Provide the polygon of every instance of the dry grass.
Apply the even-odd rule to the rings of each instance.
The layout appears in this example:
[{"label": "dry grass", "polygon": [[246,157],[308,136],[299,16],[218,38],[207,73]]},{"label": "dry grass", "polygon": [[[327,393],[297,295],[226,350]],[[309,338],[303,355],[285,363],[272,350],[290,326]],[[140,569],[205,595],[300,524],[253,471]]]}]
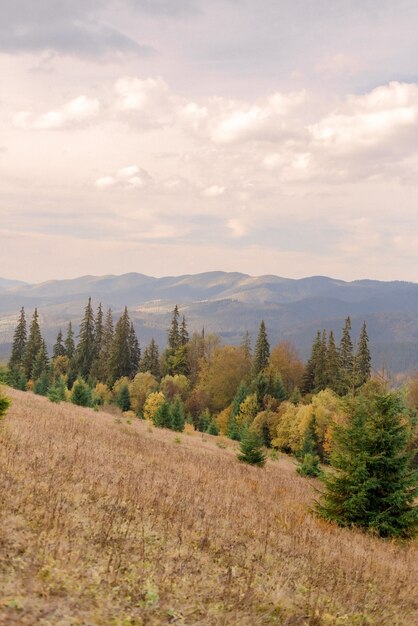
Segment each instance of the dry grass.
[{"label": "dry grass", "polygon": [[66,404],[56,406],[39,397],[7,389],[14,403],[0,429],[0,625],[85,625],[124,626],[164,624],[211,625],[347,625],[410,626],[417,623],[417,546],[388,543],[358,532],[336,528],[316,518],[307,509],[313,498],[312,483],[296,474],[293,463],[285,457],[269,462],[262,470],[237,463],[232,443],[220,448],[213,437],[180,435],[152,428],[138,420],[129,425],[126,420]]}]

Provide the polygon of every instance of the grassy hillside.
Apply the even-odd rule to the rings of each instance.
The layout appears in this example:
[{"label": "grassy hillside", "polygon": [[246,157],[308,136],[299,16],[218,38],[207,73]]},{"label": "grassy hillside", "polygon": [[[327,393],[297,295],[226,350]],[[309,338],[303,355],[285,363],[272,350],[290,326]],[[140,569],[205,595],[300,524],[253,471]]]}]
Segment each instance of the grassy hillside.
[{"label": "grassy hillside", "polygon": [[124,626],[165,624],[204,625],[347,625],[410,626],[417,622],[417,546],[387,543],[358,532],[336,528],[316,518],[308,510],[313,498],[313,483],[297,475],[292,460],[282,456],[261,470],[237,463],[232,441],[219,445],[220,439],[201,434],[176,436],[174,432],[155,429],[138,420],[132,421],[66,404],[56,406],[41,397],[6,389],[14,404],[0,427],[0,625],[77,625]]}]

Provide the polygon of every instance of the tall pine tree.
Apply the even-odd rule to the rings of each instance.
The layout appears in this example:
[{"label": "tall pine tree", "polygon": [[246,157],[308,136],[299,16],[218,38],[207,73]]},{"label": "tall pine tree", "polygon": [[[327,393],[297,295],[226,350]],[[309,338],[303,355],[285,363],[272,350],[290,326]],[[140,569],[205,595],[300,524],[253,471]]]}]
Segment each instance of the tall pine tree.
[{"label": "tall pine tree", "polygon": [[364,384],[370,379],[371,371],[371,357],[368,345],[368,338],[366,326],[366,322],[363,322],[362,328],[359,339],[355,362],[355,383],[357,388],[361,387]]},{"label": "tall pine tree", "polygon": [[112,385],[118,379],[125,376],[130,377],[132,374],[131,343],[131,325],[127,307],[125,307],[124,312],[117,322],[115,328],[111,349],[109,367],[110,381]]},{"label": "tall pine tree", "polygon": [[160,373],[159,354],[158,347],[154,339],[152,338],[149,344],[144,351],[143,357],[140,363],[140,371],[145,372],[149,371],[157,380],[160,378]]},{"label": "tall pine tree", "polygon": [[345,323],[340,344],[339,351],[338,389],[338,391],[341,395],[345,395],[354,389],[354,365],[353,346],[350,334],[351,330],[351,322],[350,317],[347,317]]},{"label": "tall pine tree", "polygon": [[74,331],[73,333],[72,324],[70,320],[68,324],[68,325],[66,338],[64,343],[65,349],[65,354],[68,358],[70,361],[74,358],[75,352]]},{"label": "tall pine tree", "polygon": [[27,328],[24,308],[22,307],[20,311],[19,319],[14,333],[11,357],[9,361],[9,368],[12,370],[19,369],[23,366],[27,339]]},{"label": "tall pine tree", "polygon": [[75,358],[78,372],[85,381],[89,378],[94,357],[95,341],[95,323],[93,310],[91,302],[91,298],[89,298],[85,310],[83,318],[80,325],[79,336],[78,334],[79,340],[75,354]]},{"label": "tall pine tree", "polygon": [[268,365],[270,354],[270,346],[268,341],[266,329],[265,325],[264,320],[261,320],[260,326],[255,348],[254,358],[253,369],[254,376],[257,376],[261,371],[265,369]]},{"label": "tall pine tree", "polygon": [[62,330],[60,329],[57,335],[56,342],[53,347],[53,358],[54,358],[62,356],[66,356],[66,352],[65,347],[63,343],[63,339]]},{"label": "tall pine tree", "polygon": [[32,371],[36,357],[42,345],[42,338],[39,323],[39,317],[37,309],[35,308],[31,323],[28,339],[23,360],[24,373],[28,379],[32,377]]}]

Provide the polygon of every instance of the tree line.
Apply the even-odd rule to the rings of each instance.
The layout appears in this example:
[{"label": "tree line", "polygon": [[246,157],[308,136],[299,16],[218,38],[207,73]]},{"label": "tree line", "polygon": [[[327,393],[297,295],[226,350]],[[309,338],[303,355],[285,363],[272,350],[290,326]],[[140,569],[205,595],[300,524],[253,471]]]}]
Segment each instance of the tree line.
[{"label": "tree line", "polygon": [[[89,298],[76,339],[70,321],[64,334],[59,330],[50,359],[40,329],[38,313],[35,309],[28,331],[23,307],[15,330],[7,380],[12,386],[48,396],[54,402],[68,400],[80,405],[93,407],[114,403],[127,415],[149,419],[154,425],[181,432],[187,427],[214,435],[221,434],[240,442],[240,460],[263,467],[268,449],[292,453],[299,461],[298,470],[301,475],[323,478],[326,492],[316,508],[325,518],[343,525],[356,525],[373,530],[383,536],[408,536],[417,525],[417,512],[413,505],[417,476],[411,468],[416,451],[417,412],[408,407],[402,395],[388,390],[384,382],[371,378],[371,360],[367,330],[364,322],[355,349],[351,336],[351,319],[345,319],[341,340],[337,345],[332,331],[318,331],[312,345],[310,357],[305,366],[291,344],[282,341],[271,349],[265,324],[262,320],[253,350],[248,332],[239,346],[222,345],[218,336],[203,332],[189,334],[186,319],[175,306],[167,333],[167,346],[161,355],[153,338],[142,352],[127,307],[114,325],[111,309],[104,314],[101,305],[94,311]],[[334,467],[332,472],[323,471],[328,464]]]}]

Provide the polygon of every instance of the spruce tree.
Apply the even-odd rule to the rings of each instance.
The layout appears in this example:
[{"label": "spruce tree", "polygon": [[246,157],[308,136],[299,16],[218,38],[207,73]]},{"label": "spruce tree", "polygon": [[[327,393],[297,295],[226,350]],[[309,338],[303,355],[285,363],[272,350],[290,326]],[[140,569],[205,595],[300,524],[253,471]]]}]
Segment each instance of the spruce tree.
[{"label": "spruce tree", "polygon": [[111,309],[109,308],[106,314],[103,331],[99,356],[95,369],[95,374],[98,380],[105,383],[109,382],[110,376],[110,361],[114,335],[113,317]]},{"label": "spruce tree", "polygon": [[23,366],[25,375],[28,380],[32,375],[32,370],[37,356],[42,345],[42,338],[39,323],[39,317],[36,307],[31,322],[28,340],[27,342],[23,360]]},{"label": "spruce tree", "polygon": [[60,376],[55,382],[53,386],[49,388],[47,396],[50,401],[56,403],[63,401],[65,401],[66,397],[66,386],[64,377]]},{"label": "spruce tree", "polygon": [[173,311],[171,324],[168,335],[168,349],[174,352],[180,347],[181,343],[180,333],[179,328],[179,314],[178,305],[176,305]]},{"label": "spruce tree", "polygon": [[89,378],[94,357],[95,341],[95,325],[93,309],[91,302],[91,298],[89,298],[85,310],[83,318],[81,322],[78,336],[79,338],[78,344],[75,353],[75,359],[78,373],[86,380]]},{"label": "spruce tree", "polygon": [[326,519],[342,526],[357,526],[371,531],[383,537],[411,537],[418,531],[418,507],[413,503],[418,495],[418,471],[412,469],[413,452],[409,450],[412,433],[411,418],[399,393],[375,392],[347,399],[347,422],[334,427],[334,447],[331,457],[331,463],[334,471],[328,473],[325,478],[325,491],[321,500],[317,505],[318,512]]},{"label": "spruce tree", "polygon": [[130,372],[129,376],[133,378],[136,374],[138,372],[141,354],[139,343],[134,327],[133,322],[130,323],[129,338],[129,344],[130,366]]},{"label": "spruce tree", "polygon": [[94,348],[94,353],[95,359],[99,358],[100,353],[101,353],[103,337],[104,330],[102,305],[103,304],[99,303],[96,315],[95,322]]},{"label": "spruce tree", "polygon": [[60,329],[57,335],[56,342],[53,347],[53,358],[54,358],[61,356],[66,356],[66,351],[65,347],[63,343],[63,339],[62,330]]},{"label": "spruce tree", "polygon": [[265,369],[268,365],[270,354],[270,348],[269,344],[265,325],[264,320],[262,320],[260,326],[255,348],[253,370],[254,376],[257,376],[261,371]]},{"label": "spruce tree", "polygon": [[326,332],[327,331],[323,330],[320,341],[317,344],[317,348],[315,364],[314,377],[314,391],[318,392],[325,389],[327,385],[327,341]]},{"label": "spruce tree", "polygon": [[238,460],[246,463],[260,467],[264,466],[266,458],[261,438],[257,432],[251,428],[247,428],[242,437],[240,444],[240,452],[238,455]]},{"label": "spruce tree", "polygon": [[354,376],[354,367],[353,346],[350,334],[351,328],[351,322],[350,317],[347,317],[343,331],[339,349],[338,391],[341,395],[345,395],[353,390]]},{"label": "spruce tree", "polygon": [[158,427],[165,428],[171,428],[172,423],[171,420],[170,404],[165,400],[160,406],[157,411],[153,418],[154,425]]},{"label": "spruce tree", "polygon": [[123,385],[120,390],[117,399],[117,404],[123,412],[129,411],[131,407],[131,403],[130,398],[129,389],[127,385]]},{"label": "spruce tree", "polygon": [[239,413],[241,404],[249,394],[249,391],[244,382],[241,382],[238,388],[232,403],[232,415],[236,416]]},{"label": "spruce tree", "polygon": [[158,347],[154,339],[152,338],[149,345],[145,348],[142,360],[141,360],[139,368],[141,372],[145,372],[149,371],[157,380],[160,378],[160,371],[159,354]]},{"label": "spruce tree", "polygon": [[77,405],[87,407],[92,407],[92,393],[90,387],[81,379],[77,379],[72,388],[71,398],[71,402]]},{"label": "spruce tree", "polygon": [[0,421],[3,419],[10,405],[10,400],[0,391]]},{"label": "spruce tree", "polygon": [[189,334],[187,328],[186,320],[184,315],[183,315],[179,333],[180,333],[180,344],[181,346],[185,346],[189,341]]},{"label": "spruce tree", "polygon": [[68,325],[66,338],[64,343],[65,349],[65,354],[68,358],[70,361],[74,358],[75,352],[75,350],[74,333],[72,329],[72,324],[70,320],[68,324]]},{"label": "spruce tree", "polygon": [[27,339],[27,328],[24,307],[21,307],[20,313],[17,325],[14,333],[11,356],[8,365],[11,370],[19,369],[23,366]]},{"label": "spruce tree", "polygon": [[366,322],[363,322],[362,328],[359,339],[355,362],[355,383],[357,388],[361,387],[364,384],[370,379],[371,371],[371,358],[368,346],[368,338],[366,326]]},{"label": "spruce tree", "polygon": [[34,380],[39,379],[46,371],[48,373],[49,361],[46,344],[44,340],[42,340],[41,345],[35,358],[32,369],[31,376]]},{"label": "spruce tree", "polygon": [[131,325],[127,308],[125,307],[124,312],[117,322],[115,328],[111,349],[109,367],[110,381],[112,384],[118,379],[125,376],[132,377],[131,336]]},{"label": "spruce tree", "polygon": [[298,473],[302,475],[313,477],[319,476],[321,472],[320,465],[320,459],[318,453],[317,442],[317,438],[315,430],[315,424],[316,422],[315,417],[312,417],[304,436],[301,448],[297,456],[300,460],[301,464],[297,469]]},{"label": "spruce tree", "polygon": [[303,394],[311,393],[315,391],[315,384],[317,379],[317,375],[319,356],[321,352],[322,348],[322,340],[320,331],[318,329],[316,337],[312,345],[310,358],[308,359],[303,376],[302,382],[302,386],[301,390]]},{"label": "spruce tree", "polygon": [[182,432],[184,429],[185,423],[184,410],[182,401],[180,396],[176,396],[171,406],[171,428],[175,431]]},{"label": "spruce tree", "polygon": [[339,361],[339,357],[336,345],[333,331],[331,330],[329,334],[328,344],[327,348],[326,357],[326,377],[327,387],[334,391],[337,391],[338,377]]}]

